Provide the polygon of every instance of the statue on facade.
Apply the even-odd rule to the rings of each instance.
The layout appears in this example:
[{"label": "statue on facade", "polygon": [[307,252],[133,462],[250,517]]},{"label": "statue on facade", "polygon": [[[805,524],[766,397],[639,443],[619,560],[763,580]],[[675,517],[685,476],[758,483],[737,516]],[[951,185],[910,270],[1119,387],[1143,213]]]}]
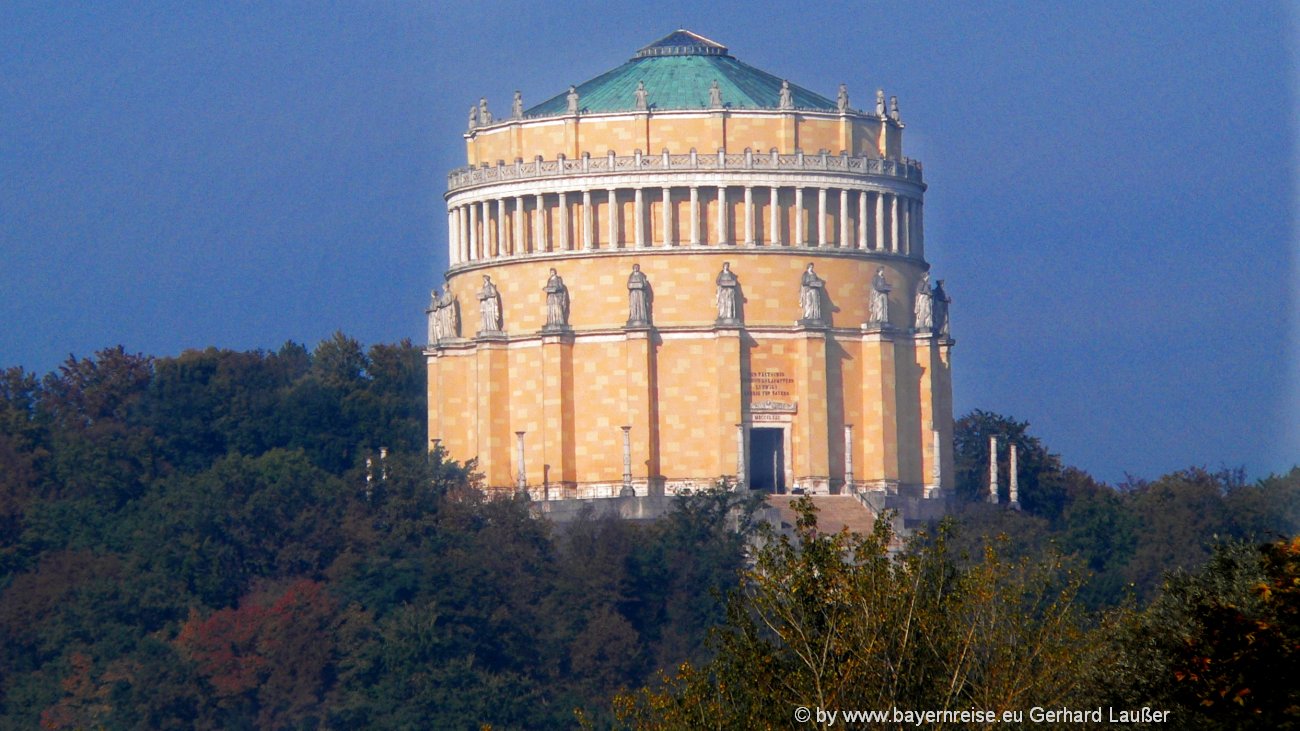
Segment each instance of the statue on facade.
[{"label": "statue on facade", "polygon": [[824,323],[823,316],[822,301],[825,283],[814,271],[814,263],[809,263],[801,278],[800,303],[803,317],[800,323],[819,325]]},{"label": "statue on facade", "polygon": [[716,280],[715,303],[717,307],[717,325],[733,325],[740,324],[739,299],[739,286],[738,277],[731,272],[729,262],[724,262]]},{"label": "statue on facade", "polygon": [[501,302],[498,288],[493,284],[489,275],[483,275],[484,284],[478,294],[480,317],[480,333],[496,334],[501,332]]},{"label": "statue on facade", "polygon": [[449,286],[446,286],[443,291],[437,305],[441,326],[442,336],[449,339],[460,337],[460,322],[458,310],[458,303]]},{"label": "statue on facade", "polygon": [[627,282],[627,287],[629,291],[629,316],[627,322],[627,327],[647,327],[652,325],[652,295],[647,277],[641,270],[639,264],[634,264]]},{"label": "statue on facade", "polygon": [[869,319],[872,324],[888,325],[888,294],[892,291],[892,287],[887,281],[883,267],[878,267],[872,281],[869,305]]},{"label": "statue on facade", "polygon": [[479,103],[479,119],[481,124],[485,126],[491,124],[493,119],[491,114],[488,108],[488,104],[485,97],[481,97]]},{"label": "statue on facade", "polygon": [[635,101],[635,110],[642,111],[648,110],[648,94],[643,81],[639,81],[636,89],[634,93]]},{"label": "statue on facade", "polygon": [[848,111],[849,105],[849,98],[846,84],[842,83],[839,86],[837,98],[837,108],[840,113],[844,113]]},{"label": "statue on facade", "polygon": [[709,107],[715,109],[719,109],[723,107],[722,94],[716,78],[711,84],[709,91]]},{"label": "statue on facade", "polygon": [[468,130],[473,131],[478,125],[478,109],[477,105],[471,105],[468,117]]},{"label": "statue on facade", "polygon": [[789,86],[788,80],[783,80],[780,91],[779,102],[779,109],[793,109],[794,106],[792,97],[792,93]]},{"label": "statue on facade", "polygon": [[427,335],[429,345],[434,345],[443,339],[441,312],[439,308],[440,293],[436,289],[431,292],[430,306],[426,309],[428,330]]},{"label": "statue on facade", "polygon": [[933,331],[943,337],[947,337],[949,333],[949,306],[952,301],[946,294],[943,287],[943,280],[938,280],[932,290],[933,326]]},{"label": "statue on facade", "polygon": [[876,99],[875,110],[876,116],[882,119],[885,118],[886,114],[885,95],[883,89],[877,89],[876,94]]},{"label": "statue on facade", "polygon": [[571,85],[566,95],[567,109],[567,114],[577,114],[579,111],[579,97],[575,86]]},{"label": "statue on facade", "polygon": [[562,279],[555,268],[551,268],[544,290],[546,294],[546,319],[545,330],[562,330],[568,328],[569,304],[569,297],[567,288]]},{"label": "statue on facade", "polygon": [[914,303],[914,327],[917,332],[926,333],[931,331],[934,323],[933,312],[933,301],[928,272],[919,280],[915,290]]},{"label": "statue on facade", "polygon": [[889,117],[893,122],[901,122],[901,116],[899,110],[897,96],[890,96],[890,108]]},{"label": "statue on facade", "polygon": [[514,93],[512,104],[512,119],[522,119],[524,106],[523,107],[522,93],[517,89]]}]

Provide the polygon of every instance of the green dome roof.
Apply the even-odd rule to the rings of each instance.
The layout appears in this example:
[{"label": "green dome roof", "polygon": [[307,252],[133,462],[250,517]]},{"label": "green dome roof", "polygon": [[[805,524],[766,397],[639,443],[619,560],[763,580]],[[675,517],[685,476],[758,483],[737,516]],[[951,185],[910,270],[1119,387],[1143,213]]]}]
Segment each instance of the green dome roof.
[{"label": "green dome roof", "polygon": [[[686,30],[678,30],[642,49],[626,63],[577,86],[579,110],[584,113],[596,113],[630,111],[636,108],[635,92],[639,82],[644,82],[650,110],[690,110],[710,108],[710,87],[716,81],[720,89],[723,107],[733,109],[777,109],[780,105],[781,78],[741,62],[729,55],[725,46]],[[794,108],[837,111],[836,102],[792,83],[789,86]],[[525,117],[539,117],[567,114],[567,90],[525,111]]]}]

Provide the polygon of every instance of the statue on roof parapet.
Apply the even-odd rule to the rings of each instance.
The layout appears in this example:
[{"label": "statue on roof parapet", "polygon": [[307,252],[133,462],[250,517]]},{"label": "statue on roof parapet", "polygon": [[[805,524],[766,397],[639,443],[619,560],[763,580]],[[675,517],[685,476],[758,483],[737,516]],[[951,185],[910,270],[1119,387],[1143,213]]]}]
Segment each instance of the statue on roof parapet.
[{"label": "statue on roof parapet", "polygon": [[481,124],[485,126],[491,124],[493,120],[492,116],[488,108],[488,104],[485,97],[481,97],[479,103],[479,119]]},{"label": "statue on roof parapet", "polygon": [[793,104],[792,95],[788,80],[783,80],[780,91],[779,102],[779,109],[793,109]]},{"label": "statue on roof parapet", "polygon": [[478,109],[477,105],[471,105],[468,117],[468,130],[473,131],[478,125]]},{"label": "statue on roof parapet", "polygon": [[512,104],[512,119],[523,119],[523,103],[521,91],[517,90],[514,93]]},{"label": "statue on roof parapet", "polygon": [[886,116],[885,94],[883,89],[877,89],[876,94],[875,115],[883,120]]},{"label": "statue on roof parapet", "polygon": [[571,85],[566,96],[568,114],[577,114],[579,111],[579,96],[575,86]]},{"label": "statue on roof parapet", "polygon": [[901,116],[899,110],[897,96],[890,96],[890,107],[889,118],[895,122],[901,122]]},{"label": "statue on roof parapet", "polygon": [[849,105],[849,97],[846,84],[842,83],[839,86],[837,98],[837,108],[840,113],[844,113],[848,111]]}]

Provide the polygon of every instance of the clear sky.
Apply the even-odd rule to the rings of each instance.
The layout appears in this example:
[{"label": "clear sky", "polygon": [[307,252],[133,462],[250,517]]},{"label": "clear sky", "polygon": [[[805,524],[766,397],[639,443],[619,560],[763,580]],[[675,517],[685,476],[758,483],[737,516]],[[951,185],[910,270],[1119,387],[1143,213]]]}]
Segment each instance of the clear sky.
[{"label": "clear sky", "polygon": [[641,47],[681,25],[726,44],[737,58],[830,97],[847,82],[854,106],[867,106],[877,86],[900,97],[907,153],[926,165],[926,253],[952,298],[957,413],[980,407],[1024,419],[1065,460],[1110,481],[1196,466],[1245,468],[1256,477],[1300,463],[1300,326],[1296,313],[1297,21],[1293,7],[1269,3],[739,3],[657,2],[653,4],[446,2],[82,4],[10,1],[0,7],[0,363],[45,372],[66,358],[120,343],[132,351],[168,356],[192,347],[273,348],[290,339],[312,345],[338,328],[368,343],[423,337],[423,308],[446,263],[445,173],[464,162],[465,112],[480,95],[503,113],[515,88],[530,105],[622,63]]}]

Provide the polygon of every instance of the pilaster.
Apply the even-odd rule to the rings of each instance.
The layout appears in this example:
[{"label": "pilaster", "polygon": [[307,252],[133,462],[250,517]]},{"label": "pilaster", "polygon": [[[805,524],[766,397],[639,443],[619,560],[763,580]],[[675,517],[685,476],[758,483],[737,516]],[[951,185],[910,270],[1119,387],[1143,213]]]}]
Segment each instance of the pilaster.
[{"label": "pilaster", "polygon": [[743,412],[742,345],[740,328],[727,328],[715,329],[715,351],[714,366],[717,377],[717,409],[715,422],[718,442],[718,455],[714,475],[732,475],[739,480],[743,480],[744,475],[734,475],[740,455],[736,437],[735,424],[743,422]]},{"label": "pilaster", "polygon": [[863,465],[857,466],[860,479],[870,488],[896,492],[899,479],[897,400],[896,387],[897,371],[893,335],[890,331],[876,330],[861,335],[863,419],[859,438],[864,445]]},{"label": "pilaster", "polygon": [[626,424],[631,426],[631,471],[633,484],[639,495],[655,491],[660,471],[658,460],[657,377],[655,351],[655,331],[650,328],[625,329],[625,340],[627,371],[626,384]]},{"label": "pilaster", "polygon": [[800,330],[801,338],[797,341],[799,356],[795,374],[798,412],[795,417],[792,449],[793,453],[794,486],[819,494],[828,494],[830,490],[830,469],[827,397],[827,342],[826,329],[819,327],[805,327]]},{"label": "pilaster", "polygon": [[486,485],[509,485],[513,483],[510,466],[511,437],[509,419],[509,377],[507,344],[504,338],[480,339],[475,352],[477,392],[477,447],[478,467],[484,476]]},{"label": "pilaster", "polygon": [[564,485],[572,485],[576,482],[574,405],[573,400],[573,359],[574,337],[571,332],[542,335],[542,376],[543,428],[536,438],[542,443],[543,464],[536,467],[536,477],[530,475],[530,481],[542,482],[544,478],[551,488],[552,498],[563,494],[558,488]]}]

